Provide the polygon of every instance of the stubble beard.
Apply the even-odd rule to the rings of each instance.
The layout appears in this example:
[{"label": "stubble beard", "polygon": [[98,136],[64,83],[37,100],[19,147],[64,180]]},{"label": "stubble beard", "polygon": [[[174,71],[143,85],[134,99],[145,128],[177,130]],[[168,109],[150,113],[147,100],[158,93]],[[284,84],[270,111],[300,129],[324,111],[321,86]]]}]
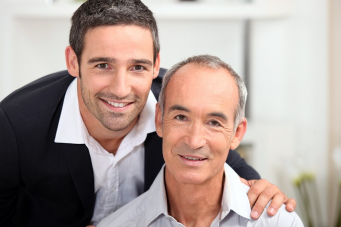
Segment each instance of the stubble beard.
[{"label": "stubble beard", "polygon": [[93,101],[91,98],[91,94],[85,87],[80,79],[81,89],[81,93],[83,101],[86,107],[95,118],[107,129],[115,132],[122,131],[128,128],[137,117],[138,117],[144,106],[144,104],[141,108],[142,99],[136,96],[133,98],[135,107],[131,112],[125,113],[118,113],[107,111],[106,112],[100,108],[99,102],[103,102],[98,98],[100,97],[104,98],[105,97],[113,96],[112,94],[108,94],[98,93],[93,96]]}]

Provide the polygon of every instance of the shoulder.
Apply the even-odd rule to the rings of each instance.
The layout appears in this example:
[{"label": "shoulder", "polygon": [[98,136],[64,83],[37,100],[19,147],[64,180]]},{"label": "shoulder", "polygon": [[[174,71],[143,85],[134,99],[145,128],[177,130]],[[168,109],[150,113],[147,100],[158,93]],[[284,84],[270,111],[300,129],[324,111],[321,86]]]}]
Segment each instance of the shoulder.
[{"label": "shoulder", "polygon": [[162,81],[164,76],[167,71],[168,70],[164,68],[160,68],[158,76],[153,80],[152,84],[151,89],[156,99],[158,100],[158,99],[160,92],[162,84]]},{"label": "shoulder", "polygon": [[145,193],[141,195],[118,210],[108,216],[101,221],[97,226],[98,227],[125,227],[146,226],[145,222],[146,220],[146,205],[148,202],[150,196],[148,192],[145,192]]},{"label": "shoulder", "polygon": [[67,88],[68,86],[74,78],[66,71],[60,71],[40,78],[14,91],[1,101],[1,105],[4,105],[16,100],[17,101],[23,99],[27,99],[31,97],[32,95],[37,94],[35,95],[41,94],[41,93],[50,91],[50,93],[52,93],[56,91],[59,87],[65,87]]},{"label": "shoulder", "polygon": [[64,96],[67,89],[69,85],[74,79],[67,71],[61,71],[40,78],[24,86],[13,92],[0,102],[0,106],[3,110],[7,116],[9,116],[12,120],[19,119],[24,115],[31,115],[35,113],[41,112],[47,109],[55,108]]},{"label": "shoulder", "polygon": [[261,215],[258,220],[253,220],[250,222],[254,225],[250,225],[256,227],[264,226],[268,226],[275,227],[273,226],[280,227],[302,227],[304,226],[300,218],[297,214],[296,212],[290,212],[286,211],[285,206],[286,205],[282,205],[276,214],[272,217],[267,214],[267,209],[270,203],[270,201],[268,204]]}]

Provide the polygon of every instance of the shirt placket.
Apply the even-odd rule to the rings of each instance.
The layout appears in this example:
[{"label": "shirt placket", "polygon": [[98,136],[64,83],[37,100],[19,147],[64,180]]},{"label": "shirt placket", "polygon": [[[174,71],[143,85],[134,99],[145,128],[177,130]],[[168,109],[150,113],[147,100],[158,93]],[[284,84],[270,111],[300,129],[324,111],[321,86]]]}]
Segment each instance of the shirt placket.
[{"label": "shirt placket", "polygon": [[115,211],[118,203],[119,195],[119,189],[118,191],[119,183],[119,176],[118,165],[113,164],[109,172],[108,172],[107,188],[106,186],[107,195],[105,201],[105,206],[103,207],[107,208],[104,210],[105,217],[106,216],[110,214]]}]

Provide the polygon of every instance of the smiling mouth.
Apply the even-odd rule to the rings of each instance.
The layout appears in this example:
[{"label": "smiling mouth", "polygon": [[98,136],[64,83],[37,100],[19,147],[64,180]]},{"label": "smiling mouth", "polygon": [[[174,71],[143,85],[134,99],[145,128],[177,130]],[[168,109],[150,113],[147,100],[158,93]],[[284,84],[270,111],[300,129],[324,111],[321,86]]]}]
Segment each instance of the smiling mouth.
[{"label": "smiling mouth", "polygon": [[202,158],[188,157],[180,155],[178,156],[182,156],[180,157],[184,158],[191,161],[202,161],[208,159],[206,158]]},{"label": "smiling mouth", "polygon": [[110,105],[114,107],[117,107],[122,108],[132,103],[128,102],[130,103],[117,102],[113,102],[101,99]]}]

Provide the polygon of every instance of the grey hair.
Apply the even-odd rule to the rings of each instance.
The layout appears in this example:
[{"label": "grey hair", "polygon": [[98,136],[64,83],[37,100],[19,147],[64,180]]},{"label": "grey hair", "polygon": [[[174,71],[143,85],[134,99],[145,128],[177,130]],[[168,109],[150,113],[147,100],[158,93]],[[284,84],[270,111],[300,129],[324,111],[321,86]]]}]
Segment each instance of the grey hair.
[{"label": "grey hair", "polygon": [[164,112],[165,98],[165,94],[167,85],[174,74],[182,67],[188,64],[192,63],[213,69],[221,69],[221,68],[225,69],[232,75],[236,82],[238,88],[239,96],[239,105],[236,107],[234,119],[234,131],[245,116],[245,106],[247,98],[247,90],[243,80],[231,67],[231,66],[227,64],[221,60],[217,57],[209,55],[197,55],[199,56],[194,56],[187,59],[176,64],[168,70],[164,76],[160,93],[159,98],[159,103],[162,115],[163,117]]},{"label": "grey hair", "polygon": [[86,32],[99,26],[116,25],[136,25],[150,30],[153,41],[153,55],[154,63],[160,50],[160,48],[157,25],[152,12],[139,0],[88,0],[81,5],[74,13],[71,20],[72,23],[70,31],[69,40],[70,45],[75,51],[79,64],[84,46],[84,39]]}]

